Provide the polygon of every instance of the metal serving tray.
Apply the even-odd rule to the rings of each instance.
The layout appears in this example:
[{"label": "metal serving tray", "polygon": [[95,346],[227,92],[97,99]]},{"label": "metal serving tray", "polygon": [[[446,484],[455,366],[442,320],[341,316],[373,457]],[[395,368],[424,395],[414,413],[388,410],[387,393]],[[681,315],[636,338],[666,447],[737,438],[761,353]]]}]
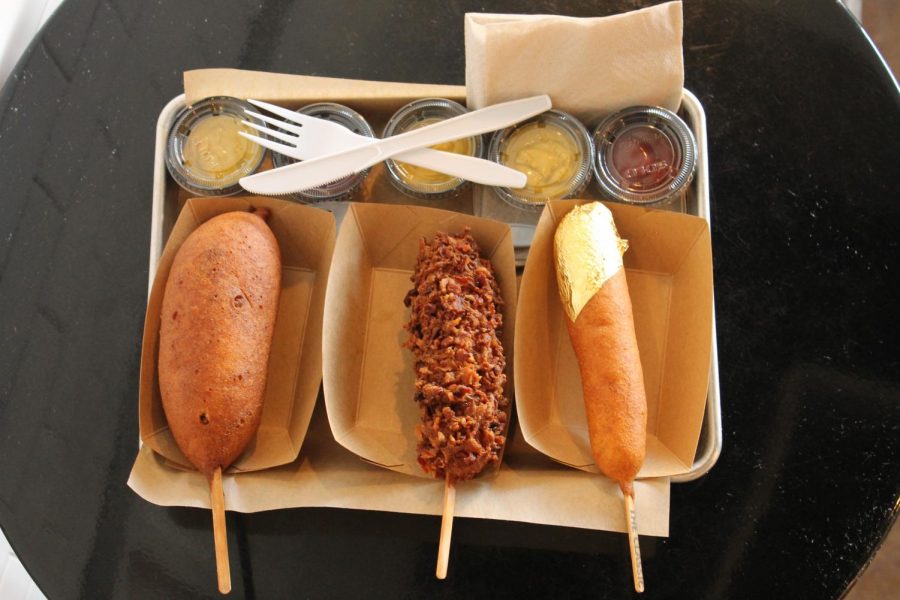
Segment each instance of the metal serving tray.
[{"label": "metal serving tray", "polygon": [[[177,186],[168,175],[165,163],[165,151],[168,132],[179,110],[185,106],[184,94],[172,99],[162,110],[157,121],[155,150],[149,268],[148,294],[154,278],[160,256],[169,233],[177,217],[177,198],[173,191]],[[710,223],[710,211],[706,123],[704,110],[698,98],[685,88],[679,113],[693,131],[697,144],[697,167],[695,176],[683,198],[666,208],[698,216]],[[672,482],[685,482],[695,480],[708,472],[715,464],[722,450],[722,424],[715,317],[713,313],[710,375],[704,422],[692,468],[685,473],[671,477]],[[529,225],[513,224],[514,243],[524,258],[530,243],[533,227]],[[321,203],[316,206],[334,210],[339,219],[343,211],[340,203]]]},{"label": "metal serving tray", "polygon": [[[703,428],[692,468],[687,473],[671,477],[673,482],[683,482],[695,480],[708,472],[715,464],[721,452],[723,439],[715,313],[715,305],[713,301],[710,377]],[[679,113],[692,130],[697,142],[697,170],[685,199],[684,212],[702,217],[711,225],[707,139],[705,112],[698,98],[685,88]]]}]

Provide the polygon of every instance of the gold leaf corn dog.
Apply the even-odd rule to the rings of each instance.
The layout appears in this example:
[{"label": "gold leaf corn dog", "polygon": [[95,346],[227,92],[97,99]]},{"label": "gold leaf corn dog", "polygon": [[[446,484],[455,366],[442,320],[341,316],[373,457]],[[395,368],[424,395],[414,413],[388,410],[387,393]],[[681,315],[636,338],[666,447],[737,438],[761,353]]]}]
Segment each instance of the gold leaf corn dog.
[{"label": "gold leaf corn dog", "polygon": [[563,218],[555,234],[554,245],[558,282],[568,328],[581,373],[584,399],[592,451],[598,468],[609,477],[618,482],[625,496],[633,496],[633,481],[645,458],[647,409],[642,369],[635,334],[631,303],[622,261],[628,243],[619,237],[610,211],[599,202],[578,206]]},{"label": "gold leaf corn dog", "polygon": [[622,258],[628,243],[619,237],[610,211],[599,202],[577,206],[563,218],[556,231],[554,245],[559,291],[566,315],[567,326],[580,369],[590,441],[595,463],[603,473],[618,483],[623,493],[626,523],[635,591],[645,591],[638,538],[633,482],[645,459],[647,409],[642,370],[634,327],[632,308]]}]

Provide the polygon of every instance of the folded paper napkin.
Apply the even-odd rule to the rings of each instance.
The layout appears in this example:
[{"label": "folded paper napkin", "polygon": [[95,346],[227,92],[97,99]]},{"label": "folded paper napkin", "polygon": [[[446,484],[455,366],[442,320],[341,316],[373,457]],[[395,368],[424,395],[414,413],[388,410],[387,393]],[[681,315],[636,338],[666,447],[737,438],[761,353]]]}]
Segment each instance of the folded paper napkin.
[{"label": "folded paper napkin", "polygon": [[467,13],[465,19],[466,87],[469,108],[479,108],[499,102],[545,93],[551,96],[554,107],[574,114],[588,124],[618,109],[639,104],[663,106],[675,111],[680,104],[683,86],[682,9],[680,0],[618,15],[595,18],[578,18],[549,15],[511,15]]}]

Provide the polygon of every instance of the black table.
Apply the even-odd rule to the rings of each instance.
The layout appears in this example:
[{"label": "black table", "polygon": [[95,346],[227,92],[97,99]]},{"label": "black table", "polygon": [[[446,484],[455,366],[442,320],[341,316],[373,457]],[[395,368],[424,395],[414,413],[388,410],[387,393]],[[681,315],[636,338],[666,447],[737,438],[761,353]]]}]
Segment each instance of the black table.
[{"label": "black table", "polygon": [[[896,176],[900,144],[900,97],[895,83],[851,15],[833,0],[778,2],[692,0],[684,5],[686,84],[705,104],[709,125],[715,286],[725,450],[712,472],[697,482],[673,485],[670,539],[642,539],[649,598],[832,598],[840,596],[875,552],[893,520],[900,484],[900,353],[898,347],[900,188]],[[44,592],[51,598],[216,597],[208,511],[158,508],[142,500],[124,485],[136,452],[139,351],[146,298],[154,124],[162,105],[180,91],[182,70],[213,66],[396,81],[464,83],[463,13],[468,10],[605,15],[651,3],[626,0],[591,2],[200,2],[120,0],[67,0],[26,54],[0,96],[0,505],[0,522],[13,547]],[[438,518],[324,509],[302,509],[228,516],[235,597],[611,597],[632,597],[625,536],[587,531],[465,519],[457,520],[449,579],[438,583],[433,576]]]}]

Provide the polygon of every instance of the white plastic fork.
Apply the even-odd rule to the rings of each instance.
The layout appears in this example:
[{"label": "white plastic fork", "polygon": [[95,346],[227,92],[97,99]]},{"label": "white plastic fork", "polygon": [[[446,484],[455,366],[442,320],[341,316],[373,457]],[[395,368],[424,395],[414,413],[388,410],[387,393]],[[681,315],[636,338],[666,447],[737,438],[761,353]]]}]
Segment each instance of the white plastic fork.
[{"label": "white plastic fork", "polygon": [[[374,143],[379,140],[357,134],[338,123],[293,111],[265,102],[247,99],[254,105],[280,117],[283,121],[253,111],[245,110],[247,115],[264,123],[277,127],[281,132],[245,119],[244,124],[282,143],[243,132],[239,132],[242,136],[283,155],[300,160],[307,160]],[[524,187],[528,179],[524,173],[499,164],[474,157],[426,148],[420,148],[396,155],[396,159],[415,165],[485,185],[518,188]]]},{"label": "white plastic fork", "polygon": [[[408,151],[500,129],[549,110],[551,103],[549,96],[543,95],[495,105],[358,147],[339,151],[302,162],[242,178],[239,183],[250,192],[265,195],[287,194],[314,188],[336,180]],[[463,177],[476,182],[475,173],[467,172]]]}]

